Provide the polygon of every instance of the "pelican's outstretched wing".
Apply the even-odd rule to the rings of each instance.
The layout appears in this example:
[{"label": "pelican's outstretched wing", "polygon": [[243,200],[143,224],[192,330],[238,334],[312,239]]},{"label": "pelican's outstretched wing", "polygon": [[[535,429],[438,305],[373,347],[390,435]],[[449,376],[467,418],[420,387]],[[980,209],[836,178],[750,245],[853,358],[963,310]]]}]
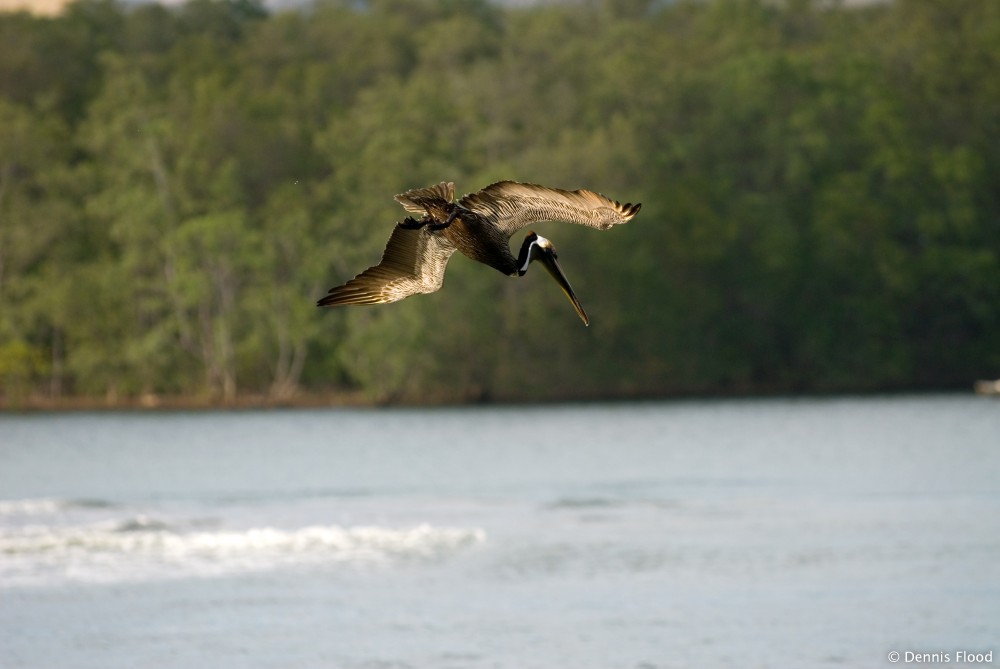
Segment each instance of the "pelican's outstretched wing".
[{"label": "pelican's outstretched wing", "polygon": [[603,230],[628,221],[639,211],[641,204],[622,204],[593,191],[585,190],[568,191],[531,184],[508,181],[500,181],[477,192],[464,196],[457,204],[489,219],[502,231],[509,236],[524,227],[543,221],[558,220],[585,225]]},{"label": "pelican's outstretched wing", "polygon": [[413,228],[397,224],[386,246],[380,263],[366,270],[346,283],[331,289],[328,295],[318,301],[317,306],[331,306],[351,304],[379,304],[397,301],[415,294],[435,292],[442,286],[447,262],[456,248],[442,236],[431,231],[427,227]]}]

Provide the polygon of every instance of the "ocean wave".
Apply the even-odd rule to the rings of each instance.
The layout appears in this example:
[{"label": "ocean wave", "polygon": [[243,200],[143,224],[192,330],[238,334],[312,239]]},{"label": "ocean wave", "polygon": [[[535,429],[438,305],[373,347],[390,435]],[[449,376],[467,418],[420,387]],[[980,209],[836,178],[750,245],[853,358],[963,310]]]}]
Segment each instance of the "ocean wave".
[{"label": "ocean wave", "polygon": [[675,509],[679,508],[679,503],[673,500],[654,497],[624,497],[584,496],[576,497],[568,495],[543,504],[541,508],[550,511],[573,511],[578,510],[582,511],[599,510],[620,510],[630,508]]},{"label": "ocean wave", "polygon": [[370,565],[439,560],[486,541],[485,531],[475,528],[438,527],[425,524],[403,529],[377,526],[310,526],[291,530],[266,527],[227,531],[201,531],[177,532],[164,523],[143,517],[130,520],[83,527],[57,527],[31,526],[0,532],[0,574],[15,575],[14,581],[32,581],[32,575],[84,574],[87,580],[119,580],[131,573],[138,578],[149,578],[167,574],[223,574],[228,572],[277,568],[299,564],[343,563]]},{"label": "ocean wave", "polygon": [[0,500],[0,517],[15,516],[28,516],[52,514],[74,509],[103,509],[115,507],[113,503],[106,500],[89,498],[75,499],[41,498],[29,498],[27,499],[16,499]]},{"label": "ocean wave", "polygon": [[118,522],[115,527],[114,531],[119,532],[140,532],[163,531],[172,530],[171,526],[165,522],[143,515],[137,515],[137,516]]}]

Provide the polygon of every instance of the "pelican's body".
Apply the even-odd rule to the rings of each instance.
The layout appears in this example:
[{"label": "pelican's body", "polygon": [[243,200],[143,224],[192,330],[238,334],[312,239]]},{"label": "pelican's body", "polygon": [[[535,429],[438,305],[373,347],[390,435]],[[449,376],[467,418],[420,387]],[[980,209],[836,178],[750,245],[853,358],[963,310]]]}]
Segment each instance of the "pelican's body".
[{"label": "pelican's body", "polygon": [[396,224],[380,262],[346,283],[330,290],[329,294],[318,302],[319,306],[389,303],[415,294],[435,292],[441,287],[447,262],[456,250],[509,276],[523,276],[532,260],[540,260],[561,286],[586,325],[589,321],[558,264],[555,249],[548,240],[532,232],[527,235],[516,258],[510,250],[509,239],[517,231],[534,223],[550,220],[562,220],[600,229],[627,222],[640,210],[640,204],[621,204],[589,190],[568,191],[503,180],[455,201],[454,183],[447,182],[397,195],[395,199],[409,212],[423,215],[419,220],[409,217]]}]

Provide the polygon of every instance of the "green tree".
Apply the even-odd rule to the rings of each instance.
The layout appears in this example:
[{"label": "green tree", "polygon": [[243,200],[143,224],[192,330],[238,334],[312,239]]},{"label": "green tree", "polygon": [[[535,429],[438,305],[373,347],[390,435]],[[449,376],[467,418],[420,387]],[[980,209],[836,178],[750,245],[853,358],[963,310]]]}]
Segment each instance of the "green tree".
[{"label": "green tree", "polygon": [[[855,7],[814,1],[598,2],[512,6],[444,0],[322,0],[308,10],[267,13],[259,3],[235,0],[127,7],[105,0],[82,0],[57,18],[0,12],[0,348],[8,396],[69,393],[118,398],[165,393],[232,401],[248,393],[288,401],[301,391],[353,393],[377,401],[459,401],[720,392],[864,390],[967,385],[974,377],[1000,374],[1000,142],[1000,79],[1000,5],[979,0],[912,0]],[[313,304],[325,289],[376,263],[394,222],[404,214],[390,195],[448,179],[465,192],[504,178],[599,191],[644,205],[633,224],[603,234],[557,223],[538,226],[556,245],[594,324],[584,330],[554,286],[537,271],[515,281],[456,255],[441,292],[385,307],[317,311]]]}]

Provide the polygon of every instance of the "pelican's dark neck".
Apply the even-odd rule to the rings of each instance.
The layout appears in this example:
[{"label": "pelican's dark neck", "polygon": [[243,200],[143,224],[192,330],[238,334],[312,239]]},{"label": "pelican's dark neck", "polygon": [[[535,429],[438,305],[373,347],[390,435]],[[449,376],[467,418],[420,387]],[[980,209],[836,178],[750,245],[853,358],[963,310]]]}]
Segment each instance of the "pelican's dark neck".
[{"label": "pelican's dark neck", "polygon": [[523,241],[519,252],[517,262],[518,276],[523,276],[527,271],[528,266],[532,259],[532,249],[538,239],[538,235],[532,232],[527,235]]}]

